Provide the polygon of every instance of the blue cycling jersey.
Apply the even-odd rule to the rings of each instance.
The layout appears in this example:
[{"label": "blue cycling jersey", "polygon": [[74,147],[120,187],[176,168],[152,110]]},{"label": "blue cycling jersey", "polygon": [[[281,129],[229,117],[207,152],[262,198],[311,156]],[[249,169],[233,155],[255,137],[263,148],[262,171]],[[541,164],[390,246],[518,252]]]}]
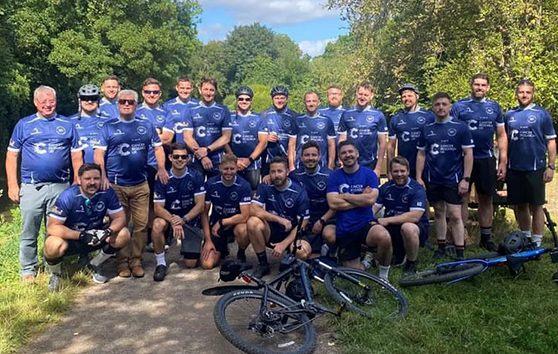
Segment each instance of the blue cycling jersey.
[{"label": "blue cycling jersey", "polygon": [[359,151],[359,163],[362,165],[372,165],[377,161],[378,143],[379,139],[385,138],[384,134],[388,133],[387,123],[384,114],[376,109],[368,106],[363,109],[356,108],[345,111],[341,117],[338,130],[340,134],[346,134],[347,140],[353,140],[356,144]]},{"label": "blue cycling jersey", "polygon": [[267,161],[269,162],[273,157],[278,156],[287,157],[289,138],[297,138],[297,130],[296,117],[299,115],[287,107],[280,111],[277,111],[273,106],[261,113],[261,119],[262,129],[269,134],[276,134],[279,139],[277,142],[268,142],[267,149]]},{"label": "blue cycling jersey", "polygon": [[60,194],[51,210],[49,211],[48,216],[61,221],[67,227],[76,231],[81,231],[95,229],[104,229],[103,219],[107,214],[110,215],[124,210],[121,205],[116,194],[112,188],[105,190],[100,190],[88,199],[81,191],[79,185],[75,185],[70,187]]},{"label": "blue cycling jersey", "polygon": [[321,158],[320,164],[327,167],[329,154],[328,153],[328,139],[336,139],[336,135],[333,123],[329,117],[323,116],[318,113],[313,116],[303,115],[296,118],[298,130],[296,148],[297,146],[296,161],[296,165],[299,166],[301,165],[300,159],[302,154],[302,145],[309,141],[315,141],[319,146]]},{"label": "blue cycling jersey", "polygon": [[71,152],[80,151],[82,148],[80,144],[79,137],[72,122],[67,118],[57,114],[50,118],[45,118],[37,114],[33,114],[19,120],[14,129],[8,147],[8,151],[19,153],[21,150],[21,177],[22,183],[43,183],[48,182],[61,183],[68,182],[70,173]]},{"label": "blue cycling jersey", "polygon": [[309,218],[309,202],[307,194],[305,190],[300,184],[289,179],[286,188],[279,190],[275,186],[264,184],[259,184],[256,194],[252,202],[263,207],[267,211],[281,217],[289,220],[293,226],[296,226],[299,218]]},{"label": "blue cycling jersey", "polygon": [[494,135],[498,126],[504,126],[504,121],[502,112],[498,103],[488,99],[477,100],[470,98],[465,98],[455,103],[452,107],[451,116],[464,122],[468,127],[471,132],[474,144],[473,154],[475,159],[494,157],[493,148]]},{"label": "blue cycling jersey", "polygon": [[[332,172],[328,180],[327,189],[327,194],[362,194],[367,187],[374,189],[378,189],[378,178],[372,170],[361,165],[356,172],[348,174],[342,169],[336,170]],[[348,233],[357,231],[375,219],[371,205],[364,207],[357,207],[347,210],[341,210],[336,212],[336,233],[337,237],[346,237]]]},{"label": "blue cycling jersey", "polygon": [[107,120],[98,115],[90,116],[82,112],[83,113],[78,113],[70,117],[70,120],[73,124],[79,137],[80,142],[83,148],[84,153],[83,157],[84,163],[94,163],[94,147],[99,144],[100,139],[101,129]]},{"label": "blue cycling jersey", "polygon": [[119,112],[117,104],[117,99],[112,100],[114,101],[109,101],[109,100],[103,97],[100,101],[99,108],[99,115],[104,119],[118,119],[120,115]]},{"label": "blue cycling jersey", "polygon": [[199,104],[199,101],[196,99],[191,97],[186,101],[182,101],[178,96],[168,100],[162,105],[162,109],[166,112],[166,119],[167,123],[163,129],[173,133],[174,134],[174,138],[177,143],[184,143],[183,133],[186,126],[184,122],[185,111]]},{"label": "blue cycling jersey", "polygon": [[417,148],[425,151],[425,166],[427,182],[440,185],[453,186],[457,185],[463,176],[463,169],[464,165],[463,154],[464,149],[474,147],[470,131],[464,123],[458,120],[452,120],[451,117],[442,122],[434,122],[423,127],[421,135],[417,144]]},{"label": "blue cycling jersey", "polygon": [[230,217],[241,213],[240,208],[241,205],[249,205],[251,202],[251,187],[249,183],[241,177],[237,176],[232,184],[228,186],[223,183],[221,176],[214,176],[207,180],[205,184],[206,196],[205,204],[212,204],[212,209],[210,217],[210,224],[213,225],[222,219]]},{"label": "blue cycling jersey", "polygon": [[333,107],[329,106],[324,108],[319,109],[319,113],[324,116],[329,117],[332,121],[334,125],[334,129],[337,134],[338,131],[338,127],[342,114],[347,110],[341,106],[337,107]]},{"label": "blue cycling jersey", "polygon": [[[243,115],[237,112],[231,115],[231,121],[232,133],[230,145],[232,152],[238,157],[245,158],[249,158],[252,153],[258,144],[259,140],[259,134],[265,133],[260,123],[260,119],[259,115],[252,113],[245,115]],[[247,170],[252,170],[261,168],[261,158],[259,158],[248,166]]]},{"label": "blue cycling jersey", "polygon": [[[144,103],[137,108],[136,114],[137,118],[147,120],[151,122],[159,135],[162,133],[163,129],[166,124],[166,113],[161,107],[151,108],[146,104]],[[153,148],[150,146],[148,153],[148,164],[156,169],[157,163]]]},{"label": "blue cycling jersey", "polygon": [[556,133],[549,112],[537,105],[532,104],[524,108],[520,107],[508,111],[505,116],[506,127],[508,138],[508,164],[510,169],[522,171],[533,171],[545,168],[546,164],[547,141],[556,138]]},{"label": "blue cycling jersey", "polygon": [[390,217],[400,215],[412,211],[422,211],[423,213],[419,221],[421,224],[428,225],[428,218],[425,213],[427,204],[426,190],[420,184],[410,177],[407,183],[402,186],[397,185],[393,180],[387,182],[380,187],[378,197],[375,204],[380,207],[385,207],[384,217]]},{"label": "blue cycling jersey", "polygon": [[327,202],[327,185],[328,179],[332,171],[328,168],[319,166],[315,172],[308,172],[303,166],[290,173],[290,178],[303,186],[307,193],[311,207],[310,212],[311,224],[320,218],[329,210],[329,206]]}]

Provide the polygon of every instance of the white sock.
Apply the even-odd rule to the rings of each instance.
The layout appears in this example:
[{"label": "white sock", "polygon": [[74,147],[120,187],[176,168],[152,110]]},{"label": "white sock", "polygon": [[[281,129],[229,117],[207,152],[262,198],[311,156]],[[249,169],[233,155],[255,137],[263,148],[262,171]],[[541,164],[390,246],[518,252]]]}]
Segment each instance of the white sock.
[{"label": "white sock", "polygon": [[390,266],[385,266],[379,265],[379,277],[385,280],[388,280],[389,270],[390,270]]},{"label": "white sock", "polygon": [[521,231],[526,237],[531,238],[531,231],[529,230],[525,231]]},{"label": "white sock", "polygon": [[61,271],[61,266],[62,262],[60,262],[54,265],[50,265],[49,263],[48,267],[50,271],[50,273],[56,275],[60,276],[62,272]]},{"label": "white sock", "polygon": [[157,266],[162,265],[166,266],[165,253],[166,252],[164,252],[157,254],[156,252],[155,256],[156,260],[156,264]]},{"label": "white sock", "polygon": [[95,267],[97,267],[101,265],[103,263],[110,258],[114,256],[114,254],[108,254],[101,250],[90,262],[91,265]]},{"label": "white sock", "polygon": [[531,237],[532,241],[536,243],[537,247],[540,247],[542,242],[542,235],[534,234]]}]

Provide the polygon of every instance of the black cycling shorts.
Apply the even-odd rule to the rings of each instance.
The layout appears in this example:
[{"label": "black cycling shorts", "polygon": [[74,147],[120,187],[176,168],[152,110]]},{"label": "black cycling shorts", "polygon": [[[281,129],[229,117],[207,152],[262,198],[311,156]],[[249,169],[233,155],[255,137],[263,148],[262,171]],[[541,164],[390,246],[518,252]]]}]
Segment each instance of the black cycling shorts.
[{"label": "black cycling shorts", "polygon": [[477,193],[482,195],[493,196],[496,191],[496,178],[497,180],[496,160],[493,156],[488,158],[478,159],[474,159],[473,166],[469,188],[470,192],[473,184],[474,184]]},{"label": "black cycling shorts", "polygon": [[285,230],[285,229],[281,224],[273,222],[268,222],[268,224],[270,228],[270,234],[269,239],[266,245],[271,248],[275,247],[271,244],[275,244],[280,242],[286,239],[290,232],[290,230]]},{"label": "black cycling shorts", "polygon": [[[392,243],[393,250],[393,254],[398,258],[403,258],[406,252],[405,251],[403,237],[401,233],[401,225],[387,225],[386,229],[390,235]],[[418,223],[417,225],[419,228],[419,246],[423,246],[428,238],[428,233],[429,225],[425,223]]]},{"label": "black cycling shorts", "polygon": [[228,229],[220,229],[218,233],[220,237],[216,237],[213,235],[211,235],[211,240],[215,247],[216,251],[220,253],[220,258],[224,258],[229,255],[228,242],[229,238],[234,239],[234,234],[232,227]]},{"label": "black cycling shorts", "polygon": [[79,255],[88,254],[95,251],[100,249],[106,244],[106,240],[102,242],[101,243],[101,244],[95,247],[88,246],[87,244],[78,240],[66,240],[68,246],[64,255],[65,256]]},{"label": "black cycling shorts", "polygon": [[357,231],[345,234],[346,235],[337,235],[336,239],[336,243],[338,247],[338,257],[340,261],[347,261],[355,259],[360,257],[361,251],[361,246],[366,243],[366,239],[369,231],[373,224],[367,223]]},{"label": "black cycling shorts", "polygon": [[[316,221],[310,221],[308,224],[307,230],[302,237],[302,240],[304,240],[310,244],[312,250],[312,254],[321,254],[321,248],[324,242],[323,239],[322,234],[315,235],[311,232],[313,226]],[[334,217],[333,219],[328,220],[324,225],[322,229],[322,233],[324,228],[329,225],[336,225],[336,221]]]},{"label": "black cycling shorts", "polygon": [[449,204],[459,205],[462,204],[462,198],[458,192],[458,185],[450,186],[428,183],[426,189],[428,201],[432,204],[440,201],[444,201]]},{"label": "black cycling shorts", "polygon": [[507,185],[507,199],[508,203],[514,205],[521,204],[544,205],[545,201],[544,169],[533,171],[519,171],[510,169],[507,173],[506,181]]}]

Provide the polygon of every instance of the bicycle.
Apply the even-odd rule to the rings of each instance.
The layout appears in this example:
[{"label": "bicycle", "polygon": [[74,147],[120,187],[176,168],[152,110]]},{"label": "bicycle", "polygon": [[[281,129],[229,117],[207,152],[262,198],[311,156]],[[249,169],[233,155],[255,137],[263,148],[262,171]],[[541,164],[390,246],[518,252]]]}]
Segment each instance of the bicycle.
[{"label": "bicycle", "polygon": [[[396,288],[383,279],[359,270],[332,266],[318,258],[307,262],[297,259],[293,253],[282,272],[268,282],[253,276],[240,267],[236,276],[256,285],[232,285],[216,287],[204,290],[204,295],[223,295],[216,303],[214,311],[214,320],[220,333],[236,347],[248,353],[311,353],[316,345],[316,334],[312,321],[324,314],[331,314],[339,316],[346,308],[367,317],[396,318],[405,316],[408,309],[407,299]],[[315,302],[311,283],[312,279],[323,282],[327,291],[341,305],[337,311]],[[287,295],[290,284],[294,281],[300,281],[301,287],[300,299]],[[286,289],[285,293],[279,290],[284,284]]]},{"label": "bicycle", "polygon": [[512,274],[516,275],[525,270],[525,263],[532,260],[538,260],[546,253],[550,254],[552,263],[558,263],[558,242],[555,228],[556,224],[551,218],[550,213],[544,207],[545,223],[551,233],[553,240],[554,248],[537,247],[533,242],[518,252],[510,254],[491,253],[483,256],[479,256],[457,261],[440,263],[433,269],[423,271],[411,276],[400,279],[399,285],[405,287],[418,286],[439,283],[446,283],[450,284],[459,282],[473,277],[486,271],[487,269],[498,266],[507,266]]}]

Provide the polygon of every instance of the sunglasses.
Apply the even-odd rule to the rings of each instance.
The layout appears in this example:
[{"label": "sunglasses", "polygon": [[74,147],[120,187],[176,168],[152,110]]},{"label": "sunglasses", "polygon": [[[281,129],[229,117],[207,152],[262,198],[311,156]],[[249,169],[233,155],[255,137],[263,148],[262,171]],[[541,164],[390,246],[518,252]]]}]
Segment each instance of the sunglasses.
[{"label": "sunglasses", "polygon": [[174,154],[172,155],[173,159],[179,159],[186,160],[188,159],[188,155],[176,154]]},{"label": "sunglasses", "polygon": [[241,102],[245,101],[248,102],[252,101],[252,98],[244,98],[240,97],[236,99],[238,100],[237,101]]},{"label": "sunglasses", "polygon": [[80,96],[80,101],[89,102],[95,102],[99,101],[99,96],[82,96],[81,98]]},{"label": "sunglasses", "polygon": [[133,99],[122,99],[118,100],[118,103],[122,105],[135,105],[136,103],[137,102]]},{"label": "sunglasses", "polygon": [[153,94],[155,95],[160,94],[161,91],[159,90],[144,90],[143,92],[146,94]]}]

